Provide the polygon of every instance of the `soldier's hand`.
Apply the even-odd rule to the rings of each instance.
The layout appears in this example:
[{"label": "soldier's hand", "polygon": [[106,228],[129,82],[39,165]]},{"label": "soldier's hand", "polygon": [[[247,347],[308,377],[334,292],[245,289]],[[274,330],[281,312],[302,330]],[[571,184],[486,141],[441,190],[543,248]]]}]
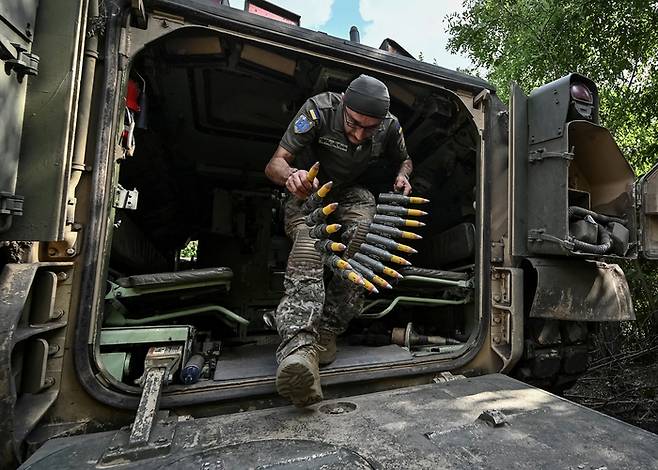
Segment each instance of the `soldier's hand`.
[{"label": "soldier's hand", "polygon": [[412,188],[410,183],[407,177],[403,175],[398,175],[394,183],[393,189],[397,192],[402,192],[402,194],[406,196],[410,194]]},{"label": "soldier's hand", "polygon": [[308,172],[304,170],[296,170],[286,179],[286,188],[296,197],[300,199],[305,199],[319,187],[319,182],[316,177],[311,184],[308,180]]}]

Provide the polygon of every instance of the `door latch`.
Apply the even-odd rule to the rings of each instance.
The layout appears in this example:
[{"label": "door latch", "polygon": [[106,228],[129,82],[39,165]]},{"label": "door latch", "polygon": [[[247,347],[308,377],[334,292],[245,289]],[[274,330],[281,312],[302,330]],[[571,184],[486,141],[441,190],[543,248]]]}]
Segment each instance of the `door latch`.
[{"label": "door latch", "polygon": [[11,43],[0,36],[0,57],[5,63],[5,71],[8,75],[15,71],[18,82],[21,83],[25,75],[37,76],[38,72],[38,67],[40,58],[37,55],[30,52],[20,44],[16,43]]},{"label": "door latch", "polygon": [[115,193],[114,208],[119,209],[136,210],[137,206],[139,193],[137,189],[130,190],[124,189],[121,185],[117,185]]}]

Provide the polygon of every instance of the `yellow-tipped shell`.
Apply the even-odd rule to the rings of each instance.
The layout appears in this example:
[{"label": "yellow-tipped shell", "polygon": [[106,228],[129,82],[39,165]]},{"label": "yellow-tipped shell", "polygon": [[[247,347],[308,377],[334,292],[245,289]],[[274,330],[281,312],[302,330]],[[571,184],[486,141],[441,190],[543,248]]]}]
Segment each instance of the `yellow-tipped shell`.
[{"label": "yellow-tipped shell", "polygon": [[364,285],[364,279],[359,275],[355,272],[353,271],[348,273],[347,278],[349,280],[354,283],[358,285]]},{"label": "yellow-tipped shell", "polygon": [[383,273],[391,277],[399,279],[403,278],[403,276],[396,271],[391,268],[387,267],[384,267],[382,271],[383,271]]},{"label": "yellow-tipped shell", "polygon": [[347,261],[340,259],[339,258],[336,262],[336,267],[338,267],[340,269],[351,269],[351,267]]},{"label": "yellow-tipped shell", "polygon": [[427,215],[427,212],[421,210],[415,209],[407,209],[407,215],[412,216],[422,216]]},{"label": "yellow-tipped shell", "polygon": [[334,252],[341,252],[345,250],[346,248],[346,246],[344,244],[336,242],[332,242],[330,245],[330,250]]},{"label": "yellow-tipped shell", "polygon": [[307,180],[312,184],[314,180],[317,176],[319,171],[320,162],[316,162],[309,170],[307,174]]},{"label": "yellow-tipped shell", "polygon": [[326,231],[328,234],[332,234],[337,232],[340,230],[341,226],[340,224],[331,224],[326,226]]},{"label": "yellow-tipped shell", "polygon": [[379,293],[378,289],[376,288],[374,284],[364,278],[364,283],[363,285],[365,289],[372,293]]},{"label": "yellow-tipped shell", "polygon": [[323,185],[318,189],[317,194],[320,198],[323,198],[328,194],[332,187],[333,183],[332,181],[329,182]]},{"label": "yellow-tipped shell", "polygon": [[412,232],[405,231],[401,231],[401,237],[407,239],[417,240],[418,239],[422,239],[422,236],[419,235]]},{"label": "yellow-tipped shell", "polygon": [[394,255],[393,257],[392,255],[390,261],[396,264],[407,266],[411,265],[411,263],[405,259],[401,257],[397,256]]},{"label": "yellow-tipped shell", "polygon": [[388,289],[392,289],[392,286],[384,279],[379,276],[375,275],[372,280],[373,282],[374,283],[381,287]]},{"label": "yellow-tipped shell", "polygon": [[416,254],[417,252],[418,251],[409,246],[404,244],[397,244],[396,250],[406,253],[412,254]]},{"label": "yellow-tipped shell", "polygon": [[411,204],[423,204],[428,203],[431,201],[429,199],[418,197],[411,196],[409,200]]},{"label": "yellow-tipped shell", "polygon": [[330,215],[331,214],[335,211],[338,206],[338,203],[334,202],[323,207],[322,209],[322,213],[326,216]]},{"label": "yellow-tipped shell", "polygon": [[410,227],[424,227],[426,224],[420,221],[408,219],[407,218],[404,222],[404,225]]}]

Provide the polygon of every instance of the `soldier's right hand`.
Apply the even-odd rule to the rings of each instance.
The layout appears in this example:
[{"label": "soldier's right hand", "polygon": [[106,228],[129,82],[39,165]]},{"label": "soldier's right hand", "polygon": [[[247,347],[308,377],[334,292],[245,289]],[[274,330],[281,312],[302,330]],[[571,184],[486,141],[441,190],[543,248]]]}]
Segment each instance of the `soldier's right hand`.
[{"label": "soldier's right hand", "polygon": [[305,170],[296,170],[287,178],[285,186],[294,196],[300,199],[305,199],[318,189],[319,185],[318,179],[314,178],[312,184],[308,179],[308,172]]}]

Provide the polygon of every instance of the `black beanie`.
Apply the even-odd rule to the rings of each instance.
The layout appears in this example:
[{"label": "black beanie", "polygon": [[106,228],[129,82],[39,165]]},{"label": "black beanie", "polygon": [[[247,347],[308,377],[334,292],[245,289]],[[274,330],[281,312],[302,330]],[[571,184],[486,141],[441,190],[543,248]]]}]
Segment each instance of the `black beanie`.
[{"label": "black beanie", "polygon": [[385,118],[389,109],[390,100],[388,90],[384,83],[373,77],[366,75],[361,75],[352,81],[344,94],[343,101],[346,106],[358,113],[368,116],[382,119]]}]

